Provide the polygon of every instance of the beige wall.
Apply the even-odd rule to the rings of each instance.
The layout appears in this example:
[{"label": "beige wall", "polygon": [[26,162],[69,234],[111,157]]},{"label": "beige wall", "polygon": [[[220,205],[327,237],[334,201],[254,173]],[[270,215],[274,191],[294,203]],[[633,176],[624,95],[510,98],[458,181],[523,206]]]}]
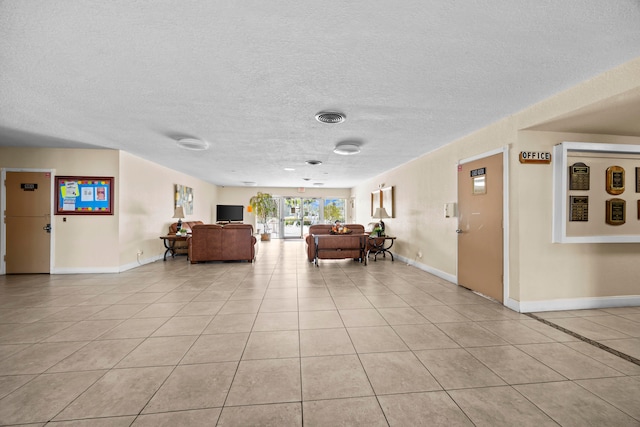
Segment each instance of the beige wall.
[{"label": "beige wall", "polygon": [[119,266],[135,266],[137,262],[137,252],[142,249],[143,255],[139,257],[142,262],[164,254],[164,246],[158,236],[167,234],[169,225],[177,220],[172,218],[174,211],[174,193],[176,184],[193,188],[194,204],[194,212],[182,221],[199,220],[209,224],[215,217],[218,187],[187,175],[145,160],[124,152],[120,152],[120,223]]},{"label": "beige wall", "polygon": [[[518,186],[511,191],[520,195],[515,208],[518,213],[518,226],[511,229],[512,243],[518,247],[521,263],[512,263],[511,286],[519,285],[522,301],[529,301],[566,298],[576,298],[581,296],[602,297],[640,294],[637,279],[640,275],[640,266],[637,261],[640,257],[640,243],[551,243],[552,228],[552,192],[553,180],[552,165],[541,165],[521,164],[515,160],[512,173],[520,175]],[[523,131],[519,134],[518,148],[511,157],[516,157],[520,150],[550,152],[554,146],[564,141],[625,144],[640,144],[640,138],[603,135],[591,135],[549,132]],[[628,206],[628,219],[636,222],[636,206]],[[631,170],[627,176],[629,187],[627,191],[636,191],[630,184],[635,178]],[[595,221],[595,214],[590,218]]]},{"label": "beige wall", "polygon": [[[114,215],[89,216],[85,215],[55,215],[52,220],[53,232],[53,273],[116,272],[135,267],[143,263],[159,259],[165,252],[159,236],[167,233],[168,227],[172,222],[174,189],[175,183],[192,187],[194,192],[194,213],[184,220],[201,220],[209,223],[214,216],[217,197],[217,186],[117,150],[60,149],[0,147],[0,168],[53,169],[55,175],[90,176],[111,176],[115,178],[114,193]],[[140,250],[144,253],[138,258],[136,253]]]},{"label": "beige wall", "polygon": [[371,193],[382,183],[395,186],[396,217],[385,221],[389,235],[396,236],[395,252],[401,259],[451,281],[456,282],[457,246],[457,218],[444,218],[444,203],[457,201],[457,162],[494,150],[508,149],[509,162],[507,188],[509,214],[505,221],[509,229],[507,264],[510,306],[527,310],[559,308],[564,304],[584,307],[583,299],[613,297],[599,304],[608,304],[618,297],[637,303],[640,292],[633,278],[640,276],[640,265],[636,262],[640,253],[640,244],[551,244],[552,165],[521,165],[518,160],[519,151],[551,151],[552,146],[564,140],[591,142],[638,144],[638,138],[597,135],[581,135],[522,130],[637,89],[640,85],[640,58],[511,116],[393,170],[384,172],[354,188],[352,195],[356,198],[357,222],[370,222],[369,202]]},{"label": "beige wall", "polygon": [[114,199],[114,215],[87,216],[83,215],[54,215],[52,219],[53,256],[54,262],[52,272],[77,269],[81,271],[112,270],[118,266],[118,184],[119,179],[118,150],[88,150],[33,148],[0,147],[0,168],[55,169],[55,175],[90,176],[110,176],[115,178]]}]

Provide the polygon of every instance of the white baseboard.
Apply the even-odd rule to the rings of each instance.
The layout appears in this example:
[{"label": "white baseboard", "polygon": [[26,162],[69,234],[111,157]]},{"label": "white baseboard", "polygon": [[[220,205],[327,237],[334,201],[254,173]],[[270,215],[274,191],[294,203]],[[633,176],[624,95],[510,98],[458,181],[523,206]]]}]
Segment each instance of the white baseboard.
[{"label": "white baseboard", "polygon": [[51,270],[50,274],[94,274],[115,273],[119,273],[120,271],[118,267],[83,267],[81,268],[55,268]]},{"label": "white baseboard", "polygon": [[126,271],[163,259],[163,255],[157,255],[155,256],[138,261],[130,263],[117,267],[93,267],[71,268],[55,268],[49,273],[52,274],[112,274]]},{"label": "white baseboard", "polygon": [[504,304],[506,307],[517,312],[521,312],[520,302],[512,299],[508,297]]},{"label": "white baseboard", "polygon": [[137,267],[157,261],[163,259],[163,255],[158,255],[138,261],[127,264],[120,266],[119,271],[120,272],[128,271]]},{"label": "white baseboard", "polygon": [[640,295],[632,295],[628,296],[592,297],[566,299],[562,299],[535,301],[523,301],[517,302],[520,312],[526,313],[533,312],[556,311],[588,309],[608,308],[630,306],[640,306]]},{"label": "white baseboard", "polygon": [[400,255],[394,255],[395,259],[396,259],[421,270],[427,272],[452,283],[457,284],[457,277],[455,276],[424,264],[419,263],[415,260],[406,258]]},{"label": "white baseboard", "polygon": [[[508,297],[504,304],[507,307],[515,311],[524,313],[535,312],[588,309],[608,308],[630,306],[640,306],[640,295],[631,295],[627,296],[591,297],[564,299],[560,299],[533,301],[518,301]],[[394,255],[396,259],[448,281],[457,285],[457,277],[423,264],[419,263],[413,259],[409,259],[399,255]]]}]

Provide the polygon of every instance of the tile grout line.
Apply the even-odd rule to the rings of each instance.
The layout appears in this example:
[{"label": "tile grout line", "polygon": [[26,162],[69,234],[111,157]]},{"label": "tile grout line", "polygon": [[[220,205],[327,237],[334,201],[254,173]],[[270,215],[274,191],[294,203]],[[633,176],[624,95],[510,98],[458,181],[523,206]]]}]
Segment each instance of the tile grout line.
[{"label": "tile grout line", "polygon": [[637,365],[640,366],[640,359],[619,351],[597,341],[593,340],[575,332],[565,328],[550,321],[530,313],[521,313],[531,318],[554,328],[589,344]]}]

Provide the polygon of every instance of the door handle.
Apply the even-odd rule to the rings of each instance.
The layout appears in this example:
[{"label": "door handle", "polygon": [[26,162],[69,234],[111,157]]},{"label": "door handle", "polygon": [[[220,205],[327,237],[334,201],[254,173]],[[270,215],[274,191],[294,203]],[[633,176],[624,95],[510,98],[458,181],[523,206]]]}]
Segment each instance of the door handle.
[{"label": "door handle", "polygon": [[463,233],[463,230],[459,229],[456,229],[456,233],[460,234]]},{"label": "door handle", "polygon": [[52,228],[51,225],[52,224],[45,224],[47,225],[43,227],[43,231],[44,229],[47,233],[51,233]]}]

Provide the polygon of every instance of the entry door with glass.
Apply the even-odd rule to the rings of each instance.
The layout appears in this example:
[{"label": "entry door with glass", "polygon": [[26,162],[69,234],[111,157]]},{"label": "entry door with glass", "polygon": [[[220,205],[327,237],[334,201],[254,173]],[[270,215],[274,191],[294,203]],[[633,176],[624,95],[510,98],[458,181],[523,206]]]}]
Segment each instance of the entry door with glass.
[{"label": "entry door with glass", "polygon": [[301,238],[308,233],[309,226],[321,222],[321,213],[320,211],[321,199],[315,198],[283,197],[283,205],[281,209],[282,214],[281,221],[283,228],[282,234],[284,238]]},{"label": "entry door with glass", "polygon": [[281,209],[281,223],[283,224],[283,228],[282,234],[283,238],[302,238],[302,228],[301,224],[302,218],[302,213],[301,208],[302,202],[300,198],[290,197],[283,197],[282,199],[283,205]]}]

